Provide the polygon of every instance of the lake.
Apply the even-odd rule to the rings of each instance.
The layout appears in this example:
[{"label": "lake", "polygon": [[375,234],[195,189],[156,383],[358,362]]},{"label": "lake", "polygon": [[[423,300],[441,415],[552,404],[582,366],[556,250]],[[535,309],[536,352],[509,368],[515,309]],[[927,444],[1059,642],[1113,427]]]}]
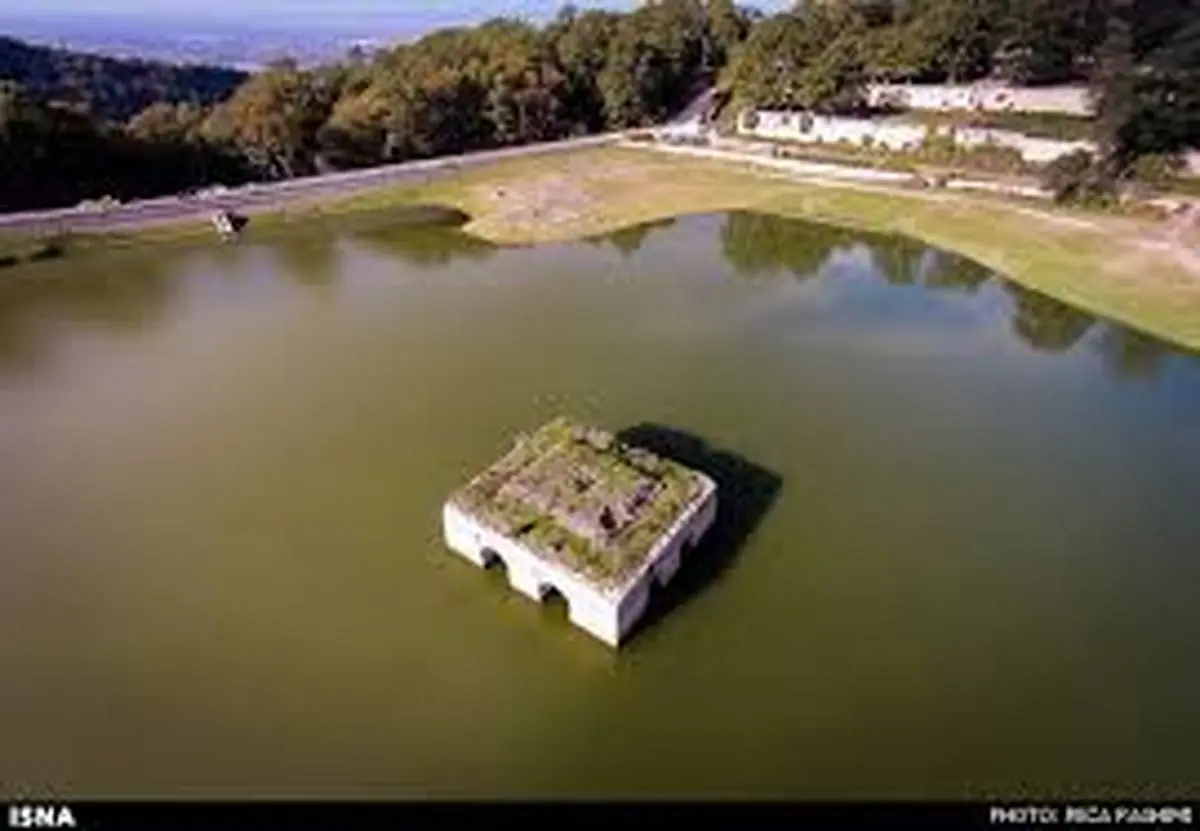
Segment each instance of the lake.
[{"label": "lake", "polygon": [[[449,227],[399,225],[386,214],[213,245],[106,254],[3,271],[0,294],[0,791],[81,796],[664,795],[847,797],[1193,796],[1200,770],[1200,358],[1003,281],[975,264],[907,241],[750,214],[691,216],[575,243],[499,250]],[[722,491],[720,523],[628,646],[615,653],[568,624],[562,605],[537,606],[447,551],[440,539],[440,505],[448,493],[498,456],[514,435],[561,414],[598,424],[713,473]]]}]

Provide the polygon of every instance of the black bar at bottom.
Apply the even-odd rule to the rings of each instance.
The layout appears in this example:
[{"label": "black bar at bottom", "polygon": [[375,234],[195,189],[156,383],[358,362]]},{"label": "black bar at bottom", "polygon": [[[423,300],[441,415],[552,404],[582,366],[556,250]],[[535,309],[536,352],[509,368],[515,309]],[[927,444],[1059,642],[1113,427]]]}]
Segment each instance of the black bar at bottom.
[{"label": "black bar at bottom", "polygon": [[83,831],[123,831],[127,829],[215,829],[301,826],[334,829],[348,828],[393,827],[401,823],[511,820],[515,821],[653,823],[697,819],[736,822],[756,821],[812,824],[816,827],[892,828],[910,824],[925,831],[937,828],[1036,828],[1054,826],[1080,827],[1096,825],[1186,829],[1200,827],[1200,806],[1185,802],[946,803],[898,802],[845,803],[823,802],[676,802],[672,801],[468,802],[417,799],[410,801],[302,801],[284,802],[152,801],[13,802],[7,808],[7,829],[79,829]]}]

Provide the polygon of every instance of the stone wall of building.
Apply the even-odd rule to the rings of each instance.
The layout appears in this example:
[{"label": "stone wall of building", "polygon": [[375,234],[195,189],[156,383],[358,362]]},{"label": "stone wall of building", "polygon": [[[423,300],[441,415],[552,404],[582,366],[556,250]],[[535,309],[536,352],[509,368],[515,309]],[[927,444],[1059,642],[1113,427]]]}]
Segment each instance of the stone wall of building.
[{"label": "stone wall of building", "polygon": [[574,624],[612,646],[618,645],[621,635],[618,612],[620,598],[607,597],[568,571],[542,560],[522,545],[481,524],[452,505],[445,505],[443,517],[444,533],[447,545],[453,550],[478,566],[486,568],[493,557],[499,557],[505,567],[511,587],[540,604],[551,590],[557,590],[567,602],[569,619]]},{"label": "stone wall of building", "polygon": [[1017,150],[1027,162],[1042,164],[1080,149],[1092,149],[1093,145],[1088,142],[1054,140],[1030,137],[1013,131],[985,128],[957,128],[952,132],[946,127],[937,128],[885,118],[859,118],[824,116],[776,111],[757,111],[752,119],[745,114],[739,118],[738,133],[749,136],[806,143],[848,143],[858,146],[873,145],[896,151],[915,150],[933,135],[953,136],[956,143],[964,147],[996,146]]},{"label": "stone wall of building", "polygon": [[[915,150],[932,134],[951,135],[947,127],[936,128],[900,121],[894,118],[859,118],[824,116],[792,112],[759,110],[752,117],[745,113],[739,116],[738,133],[745,136],[805,143],[849,143],[856,146],[873,145],[896,151]],[[1014,131],[987,128],[959,127],[952,132],[958,146],[969,147],[991,146],[1015,149],[1027,163],[1046,164],[1061,156],[1080,150],[1096,151],[1094,143],[1086,141],[1066,141],[1033,137]],[[1200,177],[1200,151],[1185,154],[1185,173]]]},{"label": "stone wall of building", "polygon": [[477,522],[474,518],[448,503],[443,509],[443,530],[446,543],[450,548],[476,565],[486,568],[495,556],[503,561],[511,587],[540,604],[551,589],[558,591],[568,603],[568,620],[614,648],[631,631],[646,610],[654,582],[665,585],[681,566],[685,548],[697,544],[715,521],[717,502],[715,488],[711,488],[667,531],[648,557],[648,566],[623,587],[610,591],[602,591],[570,571],[542,559],[521,544]]},{"label": "stone wall of building", "polygon": [[1091,115],[1092,107],[1086,85],[1062,85],[1025,88],[987,83],[957,84],[872,84],[867,89],[868,102],[875,106],[889,105],[901,108],[940,111],[966,110],[994,112],[1030,112],[1057,113],[1080,116]]}]

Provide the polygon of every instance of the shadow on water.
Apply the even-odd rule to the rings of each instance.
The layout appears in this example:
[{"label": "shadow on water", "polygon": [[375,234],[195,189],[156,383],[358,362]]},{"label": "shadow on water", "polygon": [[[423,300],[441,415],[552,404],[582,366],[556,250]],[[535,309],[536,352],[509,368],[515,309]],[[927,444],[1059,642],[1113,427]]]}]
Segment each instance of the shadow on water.
[{"label": "shadow on water", "polygon": [[275,250],[283,272],[297,285],[312,287],[328,287],[337,284],[342,265],[342,259],[337,238],[333,233],[324,231],[276,246]]},{"label": "shadow on water", "polygon": [[565,628],[574,626],[570,621],[570,613],[569,602],[559,589],[553,586],[548,586],[542,595],[538,610],[543,619]]},{"label": "shadow on water", "polygon": [[59,239],[55,237],[50,239],[36,240],[26,245],[20,246],[18,251],[7,253],[0,255],[0,269],[7,268],[13,268],[28,263],[42,262],[62,258],[66,253],[66,245]]},{"label": "shadow on water", "polygon": [[714,525],[694,550],[685,552],[681,568],[668,585],[655,587],[649,608],[630,635],[627,642],[635,641],[673,611],[681,607],[712,585],[727,571],[762,521],[779,495],[783,481],[777,474],[734,453],[711,446],[701,438],[687,432],[658,424],[644,423],[618,432],[618,440],[676,461],[710,477],[718,488],[718,510]]},{"label": "shadow on water", "polygon": [[177,283],[167,261],[158,256],[121,252],[73,263],[65,261],[34,266],[0,282],[0,369],[31,368],[51,349],[55,334],[68,327],[114,334],[139,334],[151,329],[161,321],[176,298]]},{"label": "shadow on water", "polygon": [[488,259],[498,251],[497,246],[462,230],[461,223],[414,223],[389,223],[355,229],[352,233],[353,240],[369,249],[390,257],[394,257],[414,266],[430,266],[445,265],[458,260],[467,259],[479,261]]}]

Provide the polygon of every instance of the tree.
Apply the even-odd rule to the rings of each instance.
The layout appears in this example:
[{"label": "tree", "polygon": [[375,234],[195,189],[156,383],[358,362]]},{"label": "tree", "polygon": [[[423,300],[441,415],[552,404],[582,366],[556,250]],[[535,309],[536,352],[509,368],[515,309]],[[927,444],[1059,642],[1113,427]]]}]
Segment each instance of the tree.
[{"label": "tree", "polygon": [[865,102],[866,66],[862,48],[861,32],[853,27],[846,30],[801,71],[797,79],[795,102],[804,108],[816,111],[842,112],[856,110]]},{"label": "tree", "polygon": [[1093,54],[1104,35],[1104,17],[1099,0],[1010,0],[1007,13],[998,27],[1001,39],[1001,56],[997,70],[1009,81],[1017,84],[1066,82],[1075,78],[1080,59]]},{"label": "tree", "polygon": [[730,58],[734,50],[746,37],[749,29],[749,22],[745,14],[737,8],[733,0],[709,0],[705,6],[707,37],[707,50],[710,63],[710,69],[724,66]]},{"label": "tree", "polygon": [[207,139],[230,146],[243,154],[252,166],[268,178],[285,178],[315,172],[318,144],[316,135],[329,116],[334,92],[319,82],[315,76],[283,62],[253,77],[236,91],[231,99],[218,107],[205,122],[201,131]]},{"label": "tree", "polygon": [[1002,18],[1002,6],[1005,0],[915,0],[916,16],[908,23],[903,37],[906,41],[905,62],[918,68],[920,80],[946,80],[952,83],[972,80],[986,75],[991,70],[991,59],[999,43],[995,26]]},{"label": "tree", "polygon": [[1116,179],[1110,166],[1087,150],[1078,150],[1055,159],[1046,166],[1042,175],[1042,183],[1051,193],[1056,202],[1101,203],[1111,200],[1115,195]]},{"label": "tree", "polygon": [[735,102],[761,108],[788,108],[796,105],[795,96],[796,75],[812,58],[816,50],[809,40],[802,20],[796,15],[782,14],[763,20],[754,27],[727,70],[725,82]]},{"label": "tree", "polygon": [[781,14],[758,23],[738,51],[723,81],[735,101],[744,106],[812,109],[837,111],[854,108],[861,101],[866,79],[867,21],[853,5],[818,4],[806,7],[802,13]]},{"label": "tree", "polygon": [[126,127],[128,134],[137,139],[152,142],[188,142],[196,137],[205,117],[204,109],[188,103],[172,104],[165,102],[158,102],[151,105],[130,119]]},{"label": "tree", "polygon": [[1107,36],[1100,48],[1093,88],[1096,104],[1096,137],[1109,166],[1125,174],[1138,157],[1153,154],[1174,154],[1196,144],[1200,135],[1200,0],[1112,0],[1112,13],[1108,21]]},{"label": "tree", "polygon": [[247,77],[246,73],[228,68],[205,66],[179,66],[152,61],[120,59],[29,44],[0,35],[0,76],[22,84],[30,98],[41,103],[55,102],[69,104],[98,118],[122,121],[156,102],[176,103],[187,102],[205,106],[227,98]]},{"label": "tree", "polygon": [[608,124],[614,127],[635,126],[666,118],[684,104],[687,97],[706,76],[706,45],[709,36],[705,7],[697,0],[661,0],[656,4],[644,6],[620,19],[610,43],[604,68],[597,80]]},{"label": "tree", "polygon": [[569,85],[567,108],[571,121],[584,131],[597,131],[605,126],[604,108],[606,103],[596,81],[606,65],[609,48],[617,27],[620,16],[602,11],[589,11],[581,15],[562,14],[548,33],[558,64],[566,75]]}]

